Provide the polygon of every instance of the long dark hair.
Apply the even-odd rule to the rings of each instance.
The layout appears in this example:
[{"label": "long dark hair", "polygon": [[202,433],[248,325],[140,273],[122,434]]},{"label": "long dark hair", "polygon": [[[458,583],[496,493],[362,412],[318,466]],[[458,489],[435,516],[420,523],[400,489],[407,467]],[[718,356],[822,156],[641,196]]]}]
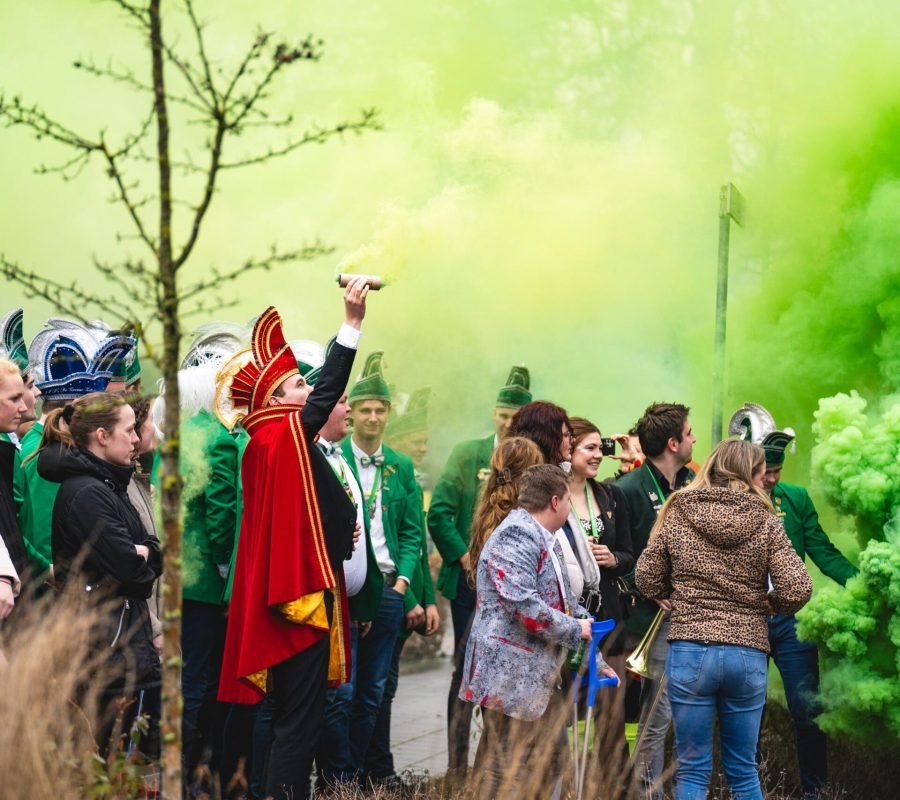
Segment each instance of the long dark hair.
[{"label": "long dark hair", "polygon": [[513,418],[508,436],[523,436],[532,440],[540,448],[546,463],[556,464],[561,458],[564,425],[571,433],[571,425],[566,410],[552,403],[543,401],[534,401],[521,407]]}]

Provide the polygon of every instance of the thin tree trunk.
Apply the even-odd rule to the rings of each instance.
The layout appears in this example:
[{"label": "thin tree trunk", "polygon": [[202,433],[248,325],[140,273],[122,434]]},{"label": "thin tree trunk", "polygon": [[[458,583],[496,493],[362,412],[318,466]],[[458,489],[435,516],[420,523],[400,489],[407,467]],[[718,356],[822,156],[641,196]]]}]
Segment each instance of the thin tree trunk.
[{"label": "thin tree trunk", "polygon": [[164,623],[162,707],[163,779],[162,784],[163,796],[171,800],[181,796],[181,729],[182,707],[181,672],[181,535],[180,502],[182,483],[179,470],[179,433],[180,407],[177,374],[180,335],[176,273],[172,255],[171,204],[171,175],[169,157],[169,130],[163,69],[164,63],[160,8],[160,0],[150,0],[152,67],[158,137],[159,198],[160,212],[158,256],[162,303],[163,339],[163,376],[165,380],[165,441],[162,448],[161,503],[163,530]]}]

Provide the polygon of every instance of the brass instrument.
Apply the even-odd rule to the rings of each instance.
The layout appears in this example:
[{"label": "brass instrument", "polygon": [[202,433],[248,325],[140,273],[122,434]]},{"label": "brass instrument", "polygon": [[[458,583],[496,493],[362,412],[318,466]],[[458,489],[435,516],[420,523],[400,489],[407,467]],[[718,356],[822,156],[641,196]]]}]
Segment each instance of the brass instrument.
[{"label": "brass instrument", "polygon": [[664,609],[660,608],[644,636],[636,648],[626,660],[625,665],[628,670],[644,678],[649,677],[649,653],[658,635],[663,620],[666,613]]}]

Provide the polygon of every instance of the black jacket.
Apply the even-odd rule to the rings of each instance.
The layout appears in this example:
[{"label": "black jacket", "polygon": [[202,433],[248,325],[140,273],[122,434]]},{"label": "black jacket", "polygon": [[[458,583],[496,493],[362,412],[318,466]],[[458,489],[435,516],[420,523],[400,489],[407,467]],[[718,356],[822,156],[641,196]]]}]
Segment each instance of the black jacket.
[{"label": "black jacket", "polygon": [[0,440],[0,534],[15,568],[19,575],[20,580],[25,581],[25,573],[28,565],[25,547],[18,523],[13,496],[13,473],[16,448],[12,443]]},{"label": "black jacket", "polygon": [[355,356],[357,351],[335,343],[326,358],[319,378],[301,413],[302,424],[309,446],[310,460],[331,566],[336,573],[343,570],[343,561],[352,555],[353,545],[353,534],[356,523],[356,509],[323,453],[314,443],[318,434],[343,394],[349,381]]},{"label": "black jacket", "polygon": [[[617,584],[617,579],[632,572],[634,565],[634,557],[632,549],[631,530],[627,504],[620,490],[614,485],[589,480],[588,484],[591,488],[600,513],[603,517],[603,528],[599,543],[605,545],[616,557],[619,565],[609,568],[599,568],[601,602],[598,619],[614,619],[618,623],[623,622],[624,615]],[[608,655],[620,655],[624,650],[624,638],[620,632],[609,637],[609,646],[603,650]],[[572,530],[568,520],[562,528],[571,544],[575,535],[582,535]]]},{"label": "black jacket", "polygon": [[[127,488],[134,468],[110,464],[82,449],[53,445],[40,452],[37,471],[44,478],[61,484],[54,506],[51,539],[55,579],[62,586],[76,580],[91,603],[103,603],[106,610],[95,633],[94,644],[99,652],[109,652],[110,689],[137,688],[158,683],[160,678],[159,658],[152,644],[152,634],[147,604],[154,582],[162,572],[160,545],[157,537],[147,534],[136,511],[127,498]],[[151,555],[146,561],[134,550],[135,545],[147,545]]]}]

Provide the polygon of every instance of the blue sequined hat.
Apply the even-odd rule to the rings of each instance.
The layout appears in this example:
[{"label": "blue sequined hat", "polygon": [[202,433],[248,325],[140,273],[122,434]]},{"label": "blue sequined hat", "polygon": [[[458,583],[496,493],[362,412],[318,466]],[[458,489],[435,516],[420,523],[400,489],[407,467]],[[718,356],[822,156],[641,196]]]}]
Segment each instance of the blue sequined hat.
[{"label": "blue sequined hat", "polygon": [[72,321],[55,318],[48,321],[47,326],[33,340],[29,349],[29,359],[34,370],[35,382],[45,399],[58,400],[71,400],[96,391],[104,391],[112,375],[120,371],[122,363],[137,344],[132,336],[118,335],[108,336],[99,343],[88,329]]},{"label": "blue sequined hat", "polygon": [[29,371],[29,359],[23,335],[23,310],[19,308],[11,311],[0,321],[0,355],[13,361],[19,368],[23,375]]}]

